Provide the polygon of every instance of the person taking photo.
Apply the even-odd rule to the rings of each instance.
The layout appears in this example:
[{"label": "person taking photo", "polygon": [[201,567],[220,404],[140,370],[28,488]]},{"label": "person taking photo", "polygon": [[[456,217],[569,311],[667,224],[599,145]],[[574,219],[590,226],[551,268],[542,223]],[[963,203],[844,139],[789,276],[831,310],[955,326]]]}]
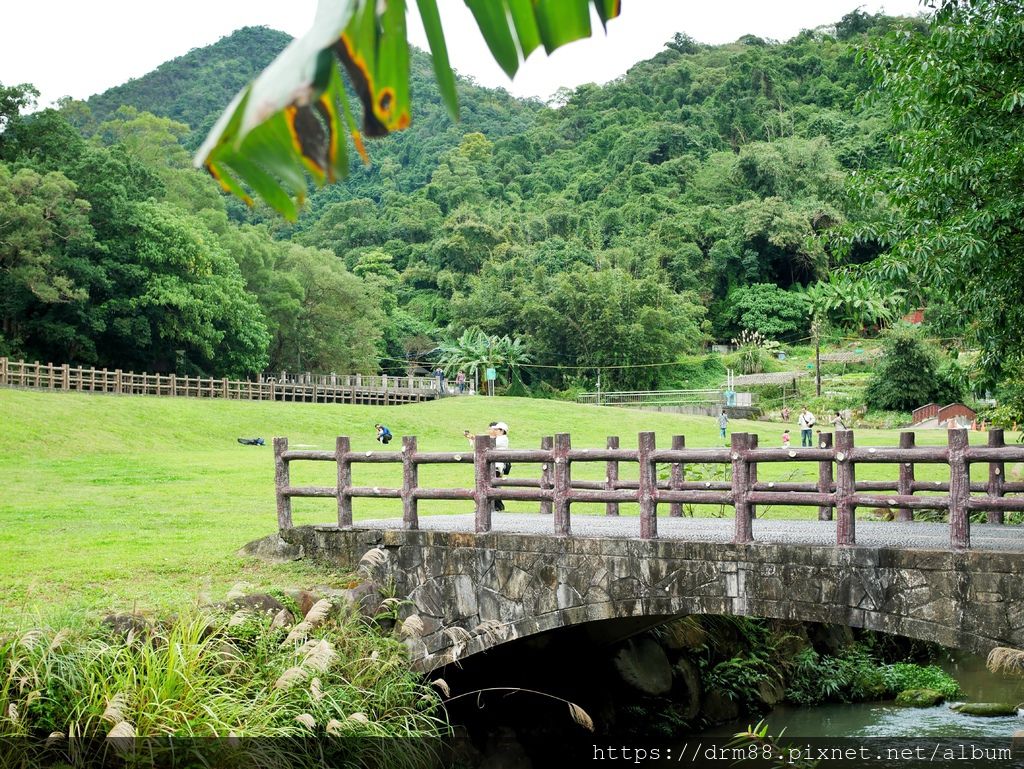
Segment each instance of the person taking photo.
[{"label": "person taking photo", "polygon": [[[508,436],[509,429],[507,424],[503,422],[491,422],[486,430],[487,434],[494,439],[496,449],[501,450],[510,448]],[[506,476],[510,473],[512,465],[508,462],[498,462],[493,464],[496,479]],[[505,508],[502,500],[496,499],[493,508],[496,512],[502,512]],[[476,435],[465,430],[464,435],[469,441],[471,446],[475,446]]]}]

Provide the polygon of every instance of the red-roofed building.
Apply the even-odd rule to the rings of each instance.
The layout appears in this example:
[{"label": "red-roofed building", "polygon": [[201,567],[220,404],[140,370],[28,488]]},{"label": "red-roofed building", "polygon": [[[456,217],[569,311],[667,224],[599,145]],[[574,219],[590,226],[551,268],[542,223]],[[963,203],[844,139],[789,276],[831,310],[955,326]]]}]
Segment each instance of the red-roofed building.
[{"label": "red-roofed building", "polygon": [[924,318],[925,308],[921,307],[916,309],[905,315],[902,319],[904,322],[916,325],[923,323]]}]

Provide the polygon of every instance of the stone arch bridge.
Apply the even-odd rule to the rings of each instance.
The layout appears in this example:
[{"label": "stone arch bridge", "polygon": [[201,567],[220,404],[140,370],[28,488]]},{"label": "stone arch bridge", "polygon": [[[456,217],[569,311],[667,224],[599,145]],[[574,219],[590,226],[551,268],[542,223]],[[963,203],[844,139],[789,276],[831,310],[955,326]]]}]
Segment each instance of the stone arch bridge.
[{"label": "stone arch bridge", "polygon": [[598,536],[557,537],[495,531],[485,533],[391,528],[383,526],[350,530],[333,526],[303,526],[284,530],[270,538],[278,552],[292,558],[307,558],[335,568],[369,570],[378,581],[393,580],[397,597],[408,600],[401,614],[420,618],[409,641],[415,666],[423,672],[510,641],[558,628],[615,619],[633,621],[634,632],[683,614],[724,614],[839,624],[900,635],[984,654],[995,646],[1024,647],[1024,552],[1017,550],[957,550],[860,546],[843,548],[797,543],[688,541],[668,538],[644,540]]}]

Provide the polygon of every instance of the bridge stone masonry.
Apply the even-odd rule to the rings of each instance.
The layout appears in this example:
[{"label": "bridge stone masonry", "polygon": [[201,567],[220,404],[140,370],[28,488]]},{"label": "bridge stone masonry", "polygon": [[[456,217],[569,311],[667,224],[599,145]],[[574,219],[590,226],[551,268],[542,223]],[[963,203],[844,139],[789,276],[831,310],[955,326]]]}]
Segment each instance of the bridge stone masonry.
[{"label": "bridge stone masonry", "polygon": [[[723,614],[839,624],[890,633],[981,653],[997,646],[1024,647],[1024,537],[1017,526],[1002,525],[1002,510],[1024,510],[1024,499],[1003,495],[1024,491],[1003,478],[1003,462],[1024,459],[1022,448],[1002,446],[1002,434],[993,430],[987,447],[968,447],[966,431],[951,431],[947,447],[918,447],[904,438],[900,448],[854,448],[853,434],[845,431],[811,449],[756,449],[756,436],[734,433],[732,449],[685,449],[678,435],[671,450],[656,451],[653,433],[641,433],[637,449],[573,450],[566,435],[544,440],[542,450],[495,450],[485,437],[469,455],[416,452],[415,438],[405,438],[402,452],[352,452],[343,437],[334,452],[290,452],[284,439],[276,439],[279,533],[250,546],[250,551],[311,560],[340,570],[362,569],[405,601],[402,627],[416,668],[427,671],[509,641],[570,625],[629,619],[636,630],[685,614]],[[472,461],[475,489],[420,489],[415,481],[418,463]],[[293,527],[290,500],[294,496],[330,496],[338,498],[338,524]],[[288,463],[305,458],[338,463],[337,488],[298,488],[288,485]],[[756,464],[770,462],[819,462],[819,481],[809,484],[758,483]],[[358,487],[352,484],[352,462],[402,462],[403,488]],[[573,481],[569,467],[580,461],[640,462],[639,481],[623,481],[610,469],[604,482]],[[401,498],[404,517],[352,523],[352,497]],[[879,505],[877,490],[897,489],[881,502],[911,513],[900,522],[858,522],[860,536],[855,536],[853,512],[857,506]],[[819,508],[818,521],[756,520],[754,504],[804,504]],[[728,490],[685,479],[685,463],[728,462],[733,471]],[[419,498],[473,499],[476,515],[418,517],[415,503]],[[578,501],[640,504],[640,517],[595,516],[569,517],[570,504]],[[539,479],[517,478],[517,487],[501,486],[489,466],[503,461],[540,463]],[[676,511],[677,504],[718,502],[726,498],[737,511],[734,520],[689,518]],[[899,481],[856,482],[853,466],[861,461],[900,463]],[[495,498],[540,501],[542,514],[493,513],[490,506]],[[949,464],[950,482],[913,481],[914,462]],[[913,510],[924,506],[949,509],[949,525],[912,521]],[[970,462],[990,464],[989,483],[970,483]],[[972,541],[969,510],[985,510],[988,523],[976,525]],[[671,464],[668,481],[657,480],[656,463]],[[947,496],[914,496],[917,489],[948,490]],[[657,519],[658,502],[669,504],[670,516]],[[825,479],[825,462],[837,477]]]},{"label": "bridge stone masonry", "polygon": [[681,614],[721,614],[839,624],[891,633],[984,654],[995,646],[1024,647],[1024,554],[1019,552],[945,551],[872,547],[835,548],[798,544],[760,543],[753,544],[576,537],[566,538],[514,533],[477,533],[373,528],[345,530],[334,527],[296,527],[280,534],[292,552],[334,568],[354,570],[361,565],[381,584],[393,581],[396,595],[410,602],[404,614],[419,618],[408,641],[415,666],[426,671],[505,642],[561,627],[620,618],[644,619],[655,625]]}]

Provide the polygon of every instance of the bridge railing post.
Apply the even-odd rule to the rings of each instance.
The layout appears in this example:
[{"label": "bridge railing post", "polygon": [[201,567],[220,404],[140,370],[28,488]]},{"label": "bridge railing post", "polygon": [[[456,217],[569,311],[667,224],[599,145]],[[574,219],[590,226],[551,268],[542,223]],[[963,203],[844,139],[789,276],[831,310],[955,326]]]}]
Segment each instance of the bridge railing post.
[{"label": "bridge railing post", "polygon": [[[542,464],[541,481],[541,490],[550,490],[553,486],[553,475],[552,462],[550,459]],[[552,452],[554,445],[554,441],[553,436],[546,436],[541,439],[541,450]],[[552,514],[552,503],[551,499],[543,499],[540,503],[540,513],[547,515]]]},{"label": "bridge railing post", "polygon": [[[616,489],[619,478],[619,464],[617,460],[609,460],[606,464],[606,468],[605,489],[612,490]],[[619,502],[606,502],[606,516],[619,516]],[[617,450],[620,445],[618,436],[607,436],[606,447],[611,450]]]},{"label": "bridge railing post", "polygon": [[[669,488],[674,491],[681,490],[685,479],[685,465],[680,462],[670,464],[670,471]],[[672,450],[681,450],[685,449],[685,437],[682,435],[673,435],[671,441],[671,446]],[[682,517],[682,503],[676,502],[670,503],[670,517]]]},{"label": "bridge railing post", "polygon": [[652,456],[656,448],[656,438],[654,432],[641,432],[638,436],[638,454],[639,472],[638,499],[640,518],[640,538],[645,539],[657,538],[657,478],[656,467]]},{"label": "bridge railing post", "polygon": [[492,473],[488,453],[494,446],[494,439],[487,435],[476,435],[474,442],[475,453],[474,458],[475,492],[476,509],[475,514],[475,529],[477,533],[487,532],[491,530],[493,505],[490,495],[492,487],[491,480]]},{"label": "bridge railing post", "polygon": [[288,439],[284,437],[274,437],[275,485],[277,512],[279,530],[286,530],[292,528],[292,515],[291,498],[285,492],[290,485],[290,475],[289,464],[284,455],[288,448]]},{"label": "bridge railing post", "polygon": [[418,530],[418,509],[417,500],[414,494],[418,484],[418,467],[414,460],[417,449],[417,440],[415,436],[404,436],[402,448],[403,484],[401,493],[403,508],[403,528],[411,530]]},{"label": "bridge railing post", "polygon": [[335,457],[337,473],[336,497],[337,503],[338,527],[344,529],[351,529],[353,524],[352,498],[348,490],[352,487],[352,480],[351,463],[348,457],[351,450],[350,438],[346,436],[341,436],[336,439]]},{"label": "bridge railing post", "polygon": [[[915,472],[914,461],[906,460],[899,463],[898,468],[898,476],[897,493],[901,496],[913,495],[914,491]],[[899,443],[900,448],[911,452],[915,447],[915,434],[912,430],[900,432]],[[896,521],[913,521],[913,509],[906,507],[897,508]]]},{"label": "bridge railing post", "polygon": [[968,502],[970,498],[970,488],[969,465],[966,455],[968,444],[968,432],[964,429],[950,429],[948,433],[948,458],[950,475],[949,488],[949,507],[950,541],[951,547],[955,549],[966,549],[970,547],[970,525],[968,511]]},{"label": "bridge railing post", "polygon": [[[748,490],[752,490],[757,482],[757,462],[748,462]],[[759,439],[758,435],[750,432],[748,450],[756,450],[758,447]],[[756,517],[756,506],[752,502],[749,506],[749,513],[752,521]]]},{"label": "bridge railing post", "polygon": [[[987,486],[987,494],[990,498],[997,499],[1004,496],[1005,466],[1003,462],[989,462],[989,474]],[[994,448],[1000,448],[1004,446],[1004,429],[995,428],[988,431],[988,446]],[[998,510],[989,510],[986,516],[988,524],[1004,524],[1004,511]]]},{"label": "bridge railing post", "polygon": [[[819,462],[819,468],[817,489],[818,493],[831,494],[833,482],[833,468],[832,459]],[[818,444],[820,449],[831,449],[833,445],[833,437],[832,433],[823,432],[818,435]],[[829,521],[833,519],[833,508],[829,505],[823,505],[818,507],[818,520]]]},{"label": "bridge railing post", "polygon": [[750,442],[750,436],[746,433],[731,433],[731,455],[732,471],[731,494],[735,510],[735,525],[734,542],[739,544],[751,542],[753,538],[752,533],[752,523],[748,495],[750,486],[749,479],[749,466],[746,456]]},{"label": "bridge railing post", "polygon": [[855,507],[853,503],[856,488],[855,467],[851,453],[854,447],[854,433],[850,430],[840,430],[835,433],[836,484],[837,534],[837,545],[842,546],[851,546],[855,544]]},{"label": "bridge railing post", "polygon": [[568,455],[571,448],[571,439],[568,433],[559,433],[554,436],[553,461],[554,466],[553,503],[553,512],[554,532],[556,536],[571,536],[570,504],[571,484],[571,470]]}]

